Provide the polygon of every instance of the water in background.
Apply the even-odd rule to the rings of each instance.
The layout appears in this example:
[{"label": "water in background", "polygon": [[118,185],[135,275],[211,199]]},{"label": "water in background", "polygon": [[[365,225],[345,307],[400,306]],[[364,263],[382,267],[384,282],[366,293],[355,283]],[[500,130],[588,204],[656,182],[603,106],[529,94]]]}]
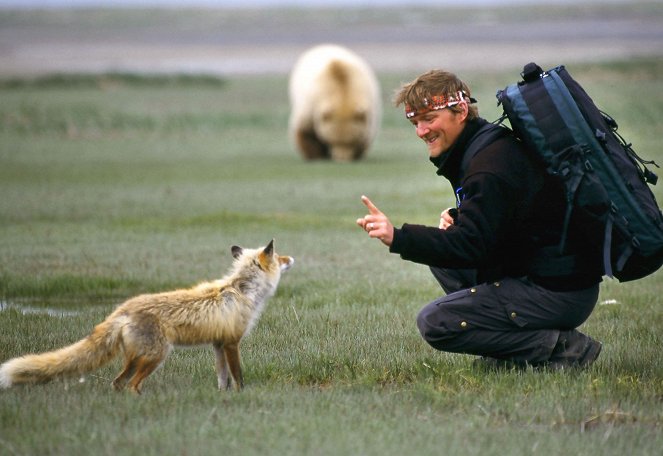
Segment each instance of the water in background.
[{"label": "water in background", "polygon": [[97,6],[114,7],[143,7],[147,6],[174,7],[180,6],[185,7],[203,6],[214,7],[242,7],[246,8],[272,6],[303,6],[307,7],[338,6],[366,7],[373,6],[440,6],[444,5],[455,6],[482,6],[506,4],[572,4],[595,3],[617,3],[617,1],[603,0],[465,0],[419,0],[415,1],[395,0],[245,0],[241,2],[234,0],[100,0],[0,0],[0,7],[27,8],[44,7],[48,8],[71,7],[93,7]]}]

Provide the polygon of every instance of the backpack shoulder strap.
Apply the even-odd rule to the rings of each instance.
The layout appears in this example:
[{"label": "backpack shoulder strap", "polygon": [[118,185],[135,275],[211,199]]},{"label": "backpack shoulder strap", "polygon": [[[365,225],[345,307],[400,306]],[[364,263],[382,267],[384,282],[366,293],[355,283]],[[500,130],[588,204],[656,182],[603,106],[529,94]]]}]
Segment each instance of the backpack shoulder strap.
[{"label": "backpack shoulder strap", "polygon": [[476,134],[473,137],[467,147],[462,160],[460,170],[460,177],[459,182],[463,179],[471,161],[478,152],[498,139],[511,133],[510,130],[503,126],[498,124],[488,122],[480,128]]}]

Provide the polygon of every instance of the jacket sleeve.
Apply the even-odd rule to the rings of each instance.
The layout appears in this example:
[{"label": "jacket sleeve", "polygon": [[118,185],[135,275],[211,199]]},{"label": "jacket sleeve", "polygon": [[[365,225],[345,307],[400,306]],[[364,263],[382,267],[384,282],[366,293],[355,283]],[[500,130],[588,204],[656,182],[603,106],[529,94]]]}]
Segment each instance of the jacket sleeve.
[{"label": "jacket sleeve", "polygon": [[409,224],[405,224],[399,229],[394,229],[394,238],[389,251],[399,254],[403,259],[436,267],[455,268],[478,268],[485,264],[508,231],[510,221],[515,218],[517,196],[518,190],[494,174],[480,173],[468,177],[463,186],[466,195],[454,225],[445,230],[435,227]]}]

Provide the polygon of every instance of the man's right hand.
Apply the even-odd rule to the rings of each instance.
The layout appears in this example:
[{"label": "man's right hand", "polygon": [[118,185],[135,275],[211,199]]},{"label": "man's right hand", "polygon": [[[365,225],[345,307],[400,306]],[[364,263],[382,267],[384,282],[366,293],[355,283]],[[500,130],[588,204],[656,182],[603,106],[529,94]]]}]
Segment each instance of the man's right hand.
[{"label": "man's right hand", "polygon": [[457,215],[457,208],[448,208],[441,213],[440,218],[439,229],[445,230],[454,224],[454,220]]}]

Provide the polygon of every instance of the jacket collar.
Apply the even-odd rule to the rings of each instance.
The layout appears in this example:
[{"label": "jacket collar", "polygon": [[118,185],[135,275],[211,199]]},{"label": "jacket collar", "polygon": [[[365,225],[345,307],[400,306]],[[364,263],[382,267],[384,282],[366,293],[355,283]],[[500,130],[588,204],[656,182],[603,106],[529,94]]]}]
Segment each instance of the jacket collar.
[{"label": "jacket collar", "polygon": [[477,118],[468,121],[457,139],[446,152],[444,152],[437,157],[430,158],[430,161],[437,167],[437,174],[443,176],[456,185],[460,172],[460,166],[467,146],[471,139],[487,121],[481,118]]}]

